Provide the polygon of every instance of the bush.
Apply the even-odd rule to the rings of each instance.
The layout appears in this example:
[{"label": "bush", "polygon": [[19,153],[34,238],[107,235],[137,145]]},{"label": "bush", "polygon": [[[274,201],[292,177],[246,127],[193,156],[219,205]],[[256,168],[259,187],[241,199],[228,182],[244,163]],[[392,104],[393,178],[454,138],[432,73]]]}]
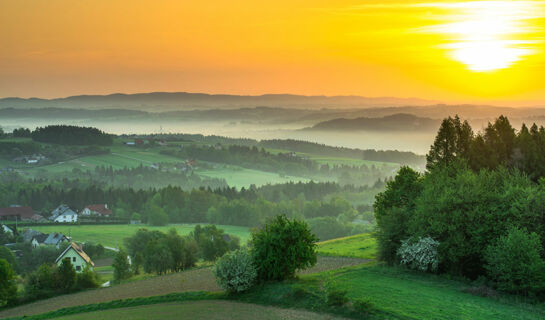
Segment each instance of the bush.
[{"label": "bush", "polygon": [[328,290],[327,295],[327,301],[328,305],[333,306],[342,306],[348,302],[348,298],[346,297],[347,293],[347,291],[346,290],[342,290],[332,289],[333,290]]},{"label": "bush", "polygon": [[82,271],[82,272],[77,274],[76,277],[76,281],[75,286],[76,290],[80,290],[92,288],[97,288],[99,287],[99,283],[97,275],[93,270],[88,267],[85,267]]},{"label": "bush", "polygon": [[246,249],[240,249],[226,254],[218,260],[213,271],[219,286],[229,292],[234,292],[236,293],[245,291],[251,288],[254,284],[257,276],[257,272],[251,255]]},{"label": "bush", "polygon": [[96,244],[92,242],[85,242],[82,247],[85,253],[92,259],[97,259],[104,255],[105,249],[102,244]]},{"label": "bush", "polygon": [[272,280],[283,280],[295,276],[296,270],[300,270],[308,268],[312,266],[316,263],[316,237],[311,232],[306,222],[295,219],[291,220],[283,215],[279,215],[270,221],[262,228],[256,232],[252,233],[251,243],[259,280],[263,281]]},{"label": "bush", "polygon": [[57,268],[53,274],[54,288],[61,292],[65,293],[69,292],[73,289],[76,282],[76,273],[72,264],[69,258],[64,258],[61,263],[61,265]]},{"label": "bush", "polygon": [[507,236],[502,236],[493,244],[488,247],[485,253],[487,275],[494,281],[498,289],[507,292],[528,295],[540,294],[545,292],[545,262],[541,257],[542,248],[539,236],[535,233],[529,233],[525,230],[514,227],[508,231]]},{"label": "bush", "polygon": [[429,271],[436,272],[439,264],[438,252],[437,249],[440,243],[429,237],[419,238],[419,240],[415,242],[411,239],[403,241],[401,247],[398,249],[397,254],[400,258],[400,263],[405,265],[412,269],[426,272]]}]

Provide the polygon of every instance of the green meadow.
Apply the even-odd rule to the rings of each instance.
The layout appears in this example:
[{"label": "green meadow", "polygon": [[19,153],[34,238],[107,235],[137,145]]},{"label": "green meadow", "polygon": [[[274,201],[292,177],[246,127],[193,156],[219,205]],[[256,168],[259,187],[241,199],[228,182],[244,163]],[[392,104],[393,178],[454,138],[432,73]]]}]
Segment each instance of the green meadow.
[{"label": "green meadow", "polygon": [[[118,247],[123,245],[123,239],[127,238],[133,235],[138,229],[145,228],[149,230],[157,230],[163,232],[167,232],[170,228],[175,228],[180,235],[188,235],[194,228],[196,224],[172,224],[172,225],[157,227],[145,225],[81,225],[65,226],[67,225],[36,226],[31,228],[45,233],[56,232],[62,233],[66,235],[70,235],[74,241],[81,242],[91,242],[100,243],[105,246],[112,247]],[[246,243],[250,236],[250,229],[246,227],[218,225],[218,228],[224,229],[225,233],[235,235],[241,238],[241,243]]]}]

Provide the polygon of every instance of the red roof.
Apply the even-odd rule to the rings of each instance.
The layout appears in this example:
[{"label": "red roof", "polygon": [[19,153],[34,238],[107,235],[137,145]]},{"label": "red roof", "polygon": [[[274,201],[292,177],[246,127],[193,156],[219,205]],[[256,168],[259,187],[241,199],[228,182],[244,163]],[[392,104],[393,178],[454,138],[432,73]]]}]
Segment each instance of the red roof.
[{"label": "red roof", "polygon": [[86,207],[88,209],[93,212],[95,212],[101,215],[111,215],[112,213],[112,211],[111,210],[107,208],[106,204],[93,204],[95,205],[90,205]]},{"label": "red roof", "polygon": [[25,206],[21,207],[16,207],[0,208],[0,216],[18,216],[21,218],[29,219],[30,217],[31,219],[34,214],[34,213],[33,209],[29,206]]}]

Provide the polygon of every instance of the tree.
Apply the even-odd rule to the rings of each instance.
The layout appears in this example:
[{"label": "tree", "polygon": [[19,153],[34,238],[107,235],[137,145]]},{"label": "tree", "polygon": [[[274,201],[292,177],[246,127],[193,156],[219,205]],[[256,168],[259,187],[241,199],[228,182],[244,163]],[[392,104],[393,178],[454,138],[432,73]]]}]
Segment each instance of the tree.
[{"label": "tree", "polygon": [[114,269],[114,281],[118,282],[122,280],[130,278],[131,274],[130,270],[130,266],[127,253],[124,249],[120,249],[116,254],[112,266]]},{"label": "tree", "polygon": [[457,142],[456,131],[456,127],[454,121],[450,116],[449,118],[443,120],[440,127],[434,142],[429,152],[426,156],[427,162],[427,169],[429,170],[435,166],[440,165],[448,166],[456,157],[456,146]]},{"label": "tree", "polygon": [[201,257],[206,261],[214,261],[229,251],[229,243],[226,239],[230,237],[224,233],[223,229],[219,229],[214,225],[209,225],[202,227],[199,225],[197,225],[191,235],[195,240],[198,246]]},{"label": "tree", "polygon": [[530,294],[535,295],[545,292],[545,262],[542,257],[542,253],[543,249],[539,237],[536,233],[529,233],[523,229],[514,227],[508,230],[506,235],[501,237],[487,248],[485,255],[487,274],[495,283],[500,290],[512,293],[528,295]]},{"label": "tree", "polygon": [[82,272],[76,274],[76,278],[75,289],[80,290],[92,288],[97,288],[99,287],[99,283],[97,275],[92,269],[87,266],[82,270]]},{"label": "tree", "polygon": [[0,307],[14,303],[17,298],[17,288],[15,282],[15,273],[11,265],[4,259],[0,259]]},{"label": "tree", "polygon": [[153,205],[148,206],[148,221],[150,225],[155,226],[163,226],[168,224],[169,218],[162,208],[156,205],[152,204]]},{"label": "tree", "polygon": [[166,273],[172,269],[174,259],[173,258],[172,253],[165,238],[160,239],[152,241],[148,243],[144,252],[144,270],[148,273],[154,272],[160,275]]},{"label": "tree", "polygon": [[61,264],[56,270],[53,276],[55,284],[54,285],[56,289],[62,292],[67,293],[73,289],[76,282],[76,273],[72,264],[69,258],[64,258],[61,263]]},{"label": "tree", "polygon": [[13,270],[17,270],[17,260],[15,256],[12,251],[8,248],[0,245],[0,259],[4,259],[15,269]]},{"label": "tree", "polygon": [[281,280],[293,277],[297,270],[302,270],[313,266],[316,262],[316,237],[310,230],[306,222],[295,219],[291,220],[282,214],[274,218],[257,231],[252,233],[251,240],[251,252],[253,255],[258,274],[258,279],[262,281],[273,280]]},{"label": "tree", "polygon": [[376,196],[374,206],[378,230],[377,237],[380,258],[390,264],[392,264],[397,261],[396,252],[401,245],[401,241],[410,237],[408,227],[414,213],[416,201],[422,190],[422,179],[419,173],[408,167],[402,167],[398,172],[395,178],[387,183],[386,190]]}]

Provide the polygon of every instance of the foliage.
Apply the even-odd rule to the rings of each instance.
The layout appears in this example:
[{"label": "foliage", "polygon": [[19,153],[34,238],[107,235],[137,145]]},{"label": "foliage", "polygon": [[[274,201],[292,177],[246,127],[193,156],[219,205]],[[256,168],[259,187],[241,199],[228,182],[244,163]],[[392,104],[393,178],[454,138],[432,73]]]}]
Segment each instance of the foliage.
[{"label": "foliage", "polygon": [[130,266],[127,253],[124,249],[120,249],[116,254],[114,260],[112,264],[112,266],[114,269],[114,281],[118,282],[122,280],[124,280],[130,278],[131,274]]},{"label": "foliage", "polygon": [[327,292],[327,296],[326,300],[329,305],[334,306],[341,306],[345,304],[349,301],[346,295],[347,295],[348,291],[344,290],[335,289],[329,288]]},{"label": "foliage", "polygon": [[499,290],[517,294],[532,295],[537,295],[545,292],[545,262],[542,257],[543,248],[539,236],[535,233],[529,233],[521,228],[510,228],[506,236],[502,236],[494,243],[489,246],[485,253],[487,275],[494,281]]},{"label": "foliage", "polygon": [[14,303],[17,297],[17,290],[15,282],[15,273],[12,266],[4,259],[0,259],[0,307]]},{"label": "foliage", "polygon": [[235,245],[240,242],[240,241],[235,238],[231,239],[229,235],[225,234],[223,230],[218,228],[214,225],[209,225],[202,227],[197,225],[191,235],[195,240],[199,249],[199,255],[206,261],[214,261],[216,260],[230,250],[237,249],[239,248]]},{"label": "foliage", "polygon": [[402,167],[399,171],[394,180],[388,182],[385,191],[377,195],[374,206],[378,229],[377,234],[377,239],[380,258],[390,264],[392,264],[397,261],[396,252],[401,245],[401,241],[410,237],[408,229],[410,221],[414,213],[417,199],[422,189],[422,178],[419,173],[408,167]]},{"label": "foliage", "polygon": [[257,231],[252,234],[251,244],[258,274],[259,281],[276,280],[282,280],[293,277],[295,274],[296,270],[302,270],[313,266],[316,262],[316,237],[311,232],[307,224],[303,221],[295,219],[291,220],[284,215],[280,215],[275,218],[270,220],[267,224]]},{"label": "foliage", "polygon": [[236,293],[248,290],[254,285],[257,277],[257,272],[254,263],[253,258],[247,249],[240,249],[223,255],[217,262],[213,271],[219,286],[225,290]]},{"label": "foliage", "polygon": [[53,276],[54,288],[61,292],[66,293],[70,292],[74,287],[76,283],[76,273],[74,267],[71,262],[69,258],[64,258],[61,263],[59,267],[55,269]]},{"label": "foliage", "polygon": [[95,128],[89,127],[83,127],[63,125],[51,125],[49,126],[36,128],[32,133],[31,136],[34,141],[66,145],[101,145],[103,146],[112,145],[113,141],[113,137]]},{"label": "foliage", "polygon": [[402,241],[402,244],[397,253],[400,258],[400,263],[407,266],[412,269],[426,272],[427,271],[435,272],[438,268],[439,260],[437,249],[440,243],[429,237],[424,238],[419,238],[416,242],[411,239]]},{"label": "foliage", "polygon": [[103,256],[105,252],[105,249],[103,245],[99,243],[100,244],[97,244],[93,242],[85,242],[82,246],[84,252],[92,259],[97,259]]},{"label": "foliage", "polygon": [[12,251],[8,248],[4,246],[0,245],[0,259],[4,259],[5,260],[12,266],[14,270],[17,270],[18,269],[17,265],[18,266],[17,260],[15,256]]},{"label": "foliage", "polygon": [[98,277],[96,272],[92,270],[89,266],[86,266],[81,272],[76,274],[76,281],[74,287],[75,290],[80,290],[94,288],[98,288],[100,284],[99,283]]}]

